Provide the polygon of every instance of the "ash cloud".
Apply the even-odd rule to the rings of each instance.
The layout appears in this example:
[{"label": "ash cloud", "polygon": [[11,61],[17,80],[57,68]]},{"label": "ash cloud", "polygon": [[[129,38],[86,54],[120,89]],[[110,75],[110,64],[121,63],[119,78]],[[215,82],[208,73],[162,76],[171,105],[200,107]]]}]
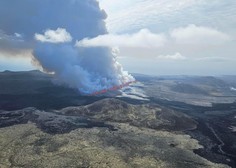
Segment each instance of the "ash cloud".
[{"label": "ash cloud", "polygon": [[34,57],[46,72],[53,72],[58,83],[74,88],[78,88],[82,93],[90,93],[111,87],[115,85],[119,85],[134,80],[132,76],[128,74],[116,60],[111,48],[107,47],[91,47],[93,48],[76,47],[75,44],[77,40],[79,41],[85,38],[93,38],[107,33],[104,20],[106,17],[106,13],[100,9],[97,1],[93,0],[37,0],[34,1],[30,0],[2,0],[0,3],[0,28],[3,33],[10,36],[18,34],[22,39],[21,43],[23,49],[27,49],[32,48]]}]

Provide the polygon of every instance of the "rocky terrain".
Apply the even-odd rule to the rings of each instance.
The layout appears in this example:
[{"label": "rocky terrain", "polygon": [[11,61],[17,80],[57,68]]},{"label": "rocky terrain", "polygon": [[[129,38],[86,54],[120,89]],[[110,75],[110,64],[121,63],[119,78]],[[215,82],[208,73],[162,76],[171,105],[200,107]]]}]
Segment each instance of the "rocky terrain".
[{"label": "rocky terrain", "polygon": [[96,127],[88,129],[89,128],[81,128],[73,130],[68,133],[58,134],[48,134],[37,128],[35,124],[30,122],[25,124],[16,125],[0,129],[0,168],[11,167],[53,167],[57,168],[72,167],[92,167],[96,168],[105,167],[115,167],[119,168],[126,167],[150,167],[157,168],[174,167],[172,168],[181,167],[228,167],[225,165],[215,164],[193,153],[193,150],[201,147],[196,140],[189,138],[191,137],[180,133],[173,133],[165,131],[159,131],[142,127],[138,127],[132,126],[126,123],[121,123],[111,122],[110,124],[117,128],[117,131],[112,131],[106,128],[100,128]]},{"label": "rocky terrain", "polygon": [[165,108],[155,105],[132,105],[122,101],[113,99],[104,99],[88,105],[75,107],[68,107],[60,110],[48,111],[41,111],[34,108],[28,108],[20,110],[10,111],[1,111],[0,116],[0,150],[0,167],[7,167],[103,167],[177,167],[228,167],[225,165],[215,164],[193,153],[193,150],[203,147],[198,142],[189,136],[182,133],[182,131],[196,129],[197,123],[189,117],[184,114]]},{"label": "rocky terrain", "polygon": [[201,106],[210,106],[214,103],[232,103],[236,101],[236,91],[232,88],[234,88],[236,84],[235,79],[236,81],[236,76],[222,76],[218,77],[206,76],[200,77],[202,76],[174,76],[152,77],[142,75],[138,75],[136,80],[140,80],[144,84],[143,88],[148,96],[157,98],[164,99],[171,101],[176,101],[183,102],[189,104]]},{"label": "rocky terrain", "polygon": [[[234,130],[235,124],[236,107],[235,103],[223,104],[213,104],[209,100],[207,106],[195,106],[192,99],[193,95],[200,96],[198,101],[203,102],[200,98],[203,94],[209,97],[219,94],[228,100],[233,98],[235,94],[223,89],[228,83],[221,84],[222,78],[216,86],[204,83],[204,87],[200,87],[204,82],[198,80],[191,84],[188,79],[182,84],[177,80],[173,82],[167,81],[172,85],[165,85],[167,79],[158,80],[148,77],[137,77],[144,85],[138,84],[121,90],[121,93],[117,92],[99,96],[83,96],[77,91],[53,84],[51,76],[43,74],[37,71],[15,73],[6,71],[0,74],[0,168],[6,168],[11,167],[15,168],[48,167],[62,168],[67,167],[90,167],[94,168],[107,167],[127,168],[132,167],[174,168],[205,167],[213,168],[222,167],[235,167],[235,134]],[[189,105],[186,97],[183,102],[183,94],[189,96]],[[165,91],[164,86],[170,91],[161,97]],[[155,88],[161,89],[159,97]],[[175,96],[181,95],[177,102]],[[219,88],[213,93],[212,88]],[[172,99],[165,98],[166,94]],[[153,92],[147,90],[153,88]],[[215,82],[216,79],[209,78]],[[142,89],[142,93],[137,92]],[[227,87],[234,84],[230,83]]]}]

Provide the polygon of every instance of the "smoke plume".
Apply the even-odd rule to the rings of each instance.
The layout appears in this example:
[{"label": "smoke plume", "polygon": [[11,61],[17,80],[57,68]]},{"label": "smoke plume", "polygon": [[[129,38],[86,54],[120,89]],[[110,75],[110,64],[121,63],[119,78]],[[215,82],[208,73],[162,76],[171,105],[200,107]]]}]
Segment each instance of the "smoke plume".
[{"label": "smoke plume", "polygon": [[[25,48],[32,48],[34,57],[40,64],[45,71],[54,73],[55,79],[61,84],[66,85],[72,88],[77,88],[84,93],[90,93],[111,87],[115,85],[120,85],[128,82],[134,80],[132,76],[127,73],[117,61],[112,49],[107,47],[93,47],[89,48],[85,47],[79,47],[75,45],[76,41],[79,41],[85,38],[93,38],[107,33],[104,20],[106,17],[106,13],[99,8],[99,3],[95,0],[34,0],[36,1],[28,0],[2,0],[0,3],[0,28],[5,34],[9,35],[16,34],[20,36],[25,43]],[[3,16],[8,16],[7,19],[3,19]],[[15,11],[12,13],[9,11]]]}]

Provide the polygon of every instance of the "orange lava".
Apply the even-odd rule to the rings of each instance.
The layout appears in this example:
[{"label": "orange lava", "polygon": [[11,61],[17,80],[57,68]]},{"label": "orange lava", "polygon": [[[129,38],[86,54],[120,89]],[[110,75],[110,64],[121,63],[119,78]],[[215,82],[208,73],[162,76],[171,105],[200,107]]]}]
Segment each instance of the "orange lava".
[{"label": "orange lava", "polygon": [[95,92],[89,95],[90,96],[96,96],[97,95],[106,93],[110,91],[115,91],[127,86],[129,86],[131,84],[137,82],[135,81],[130,81],[132,82],[128,82],[126,83],[121,85],[117,85],[110,88],[98,91]]}]

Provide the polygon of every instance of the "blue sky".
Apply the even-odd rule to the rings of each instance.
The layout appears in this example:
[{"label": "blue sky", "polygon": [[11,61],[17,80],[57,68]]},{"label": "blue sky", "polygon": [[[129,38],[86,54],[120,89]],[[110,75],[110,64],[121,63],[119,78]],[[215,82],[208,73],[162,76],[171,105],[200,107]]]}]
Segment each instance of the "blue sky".
[{"label": "blue sky", "polygon": [[[108,46],[116,49],[118,61],[123,64],[125,71],[156,75],[209,75],[236,74],[236,45],[235,41],[236,35],[236,0],[180,0],[176,1],[172,0],[103,0],[99,0],[100,7],[106,11],[107,15],[106,23],[109,34],[101,37],[88,38],[83,40],[77,41],[77,45],[86,47],[101,46]],[[17,53],[2,51],[0,50],[0,70],[10,69],[11,70],[25,70],[34,68],[30,63],[29,59],[24,58],[13,61],[11,57]],[[7,36],[13,38],[20,38],[20,35],[15,34],[7,35],[0,32],[0,40]]]},{"label": "blue sky", "polygon": [[3,56],[0,56],[0,62],[1,64],[0,71],[8,70],[15,71],[20,71],[18,70],[22,71],[33,70],[36,68],[31,64],[31,58],[26,58],[28,57],[23,58],[19,57],[20,58],[9,58],[9,57],[7,58]]}]

